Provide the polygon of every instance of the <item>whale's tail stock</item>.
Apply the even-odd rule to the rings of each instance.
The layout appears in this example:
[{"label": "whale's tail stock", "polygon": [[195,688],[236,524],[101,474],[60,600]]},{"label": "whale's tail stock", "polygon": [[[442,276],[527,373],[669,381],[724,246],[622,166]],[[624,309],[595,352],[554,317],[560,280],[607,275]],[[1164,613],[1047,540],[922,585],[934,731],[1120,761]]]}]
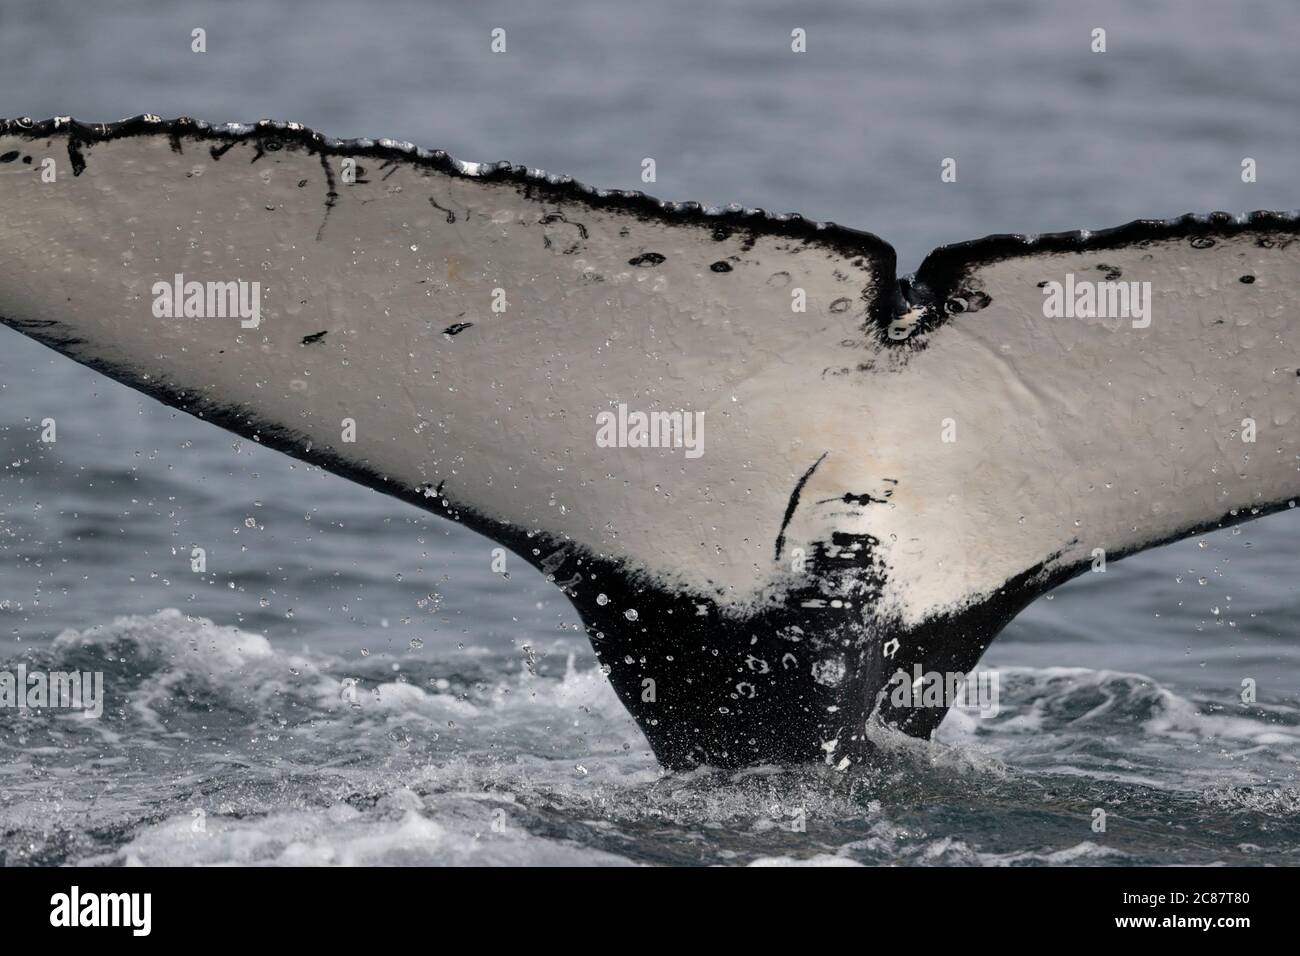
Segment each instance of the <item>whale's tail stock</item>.
[{"label": "whale's tail stock", "polygon": [[1300,219],[1278,212],[1137,222],[1104,232],[992,237],[935,250],[910,280],[897,279],[893,249],[873,235],[754,210],[662,203],[636,193],[602,192],[522,167],[474,165],[391,141],[335,141],[291,123],[225,127],[141,117],[111,125],[0,120],[0,320],[78,361],[205,420],[468,525],[538,567],[575,603],[609,678],[666,766],[820,760],[842,767],[868,754],[866,723],[877,720],[925,736],[941,722],[955,686],[1005,624],[1036,596],[1070,577],[1147,547],[1287,507],[1299,493]]}]

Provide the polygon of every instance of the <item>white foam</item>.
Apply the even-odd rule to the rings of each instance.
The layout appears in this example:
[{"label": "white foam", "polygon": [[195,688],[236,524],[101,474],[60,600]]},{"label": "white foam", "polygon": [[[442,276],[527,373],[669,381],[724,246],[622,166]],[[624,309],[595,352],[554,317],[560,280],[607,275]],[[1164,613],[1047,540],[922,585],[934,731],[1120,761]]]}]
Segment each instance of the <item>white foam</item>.
[{"label": "white foam", "polygon": [[[0,812],[0,823],[24,844],[68,840],[67,860],[108,864],[601,864],[647,860],[639,834],[657,833],[654,859],[697,860],[699,832],[727,832],[729,841],[709,841],[712,861],[762,866],[1087,864],[1146,858],[1121,839],[1063,840],[1052,823],[1026,843],[928,831],[912,796],[934,791],[977,814],[996,814],[1037,775],[1053,780],[1053,787],[1144,787],[1218,811],[1287,818],[1295,813],[1295,789],[1260,785],[1272,770],[1296,762],[1297,715],[1283,705],[1249,708],[1204,702],[1138,674],[1074,668],[1001,668],[1001,713],[987,720],[957,711],[943,725],[938,741],[921,741],[879,726],[868,733],[884,756],[883,769],[755,768],[738,773],[663,773],[597,667],[581,667],[567,639],[539,648],[543,664],[558,651],[564,666],[555,673],[464,652],[473,685],[388,670],[388,660],[350,661],[317,653],[291,653],[258,634],[169,610],[59,635],[52,655],[101,656],[111,665],[110,720],[49,723],[50,738],[32,739],[4,765],[5,786],[21,797]],[[129,834],[107,848],[90,836],[113,828]],[[344,697],[349,673],[362,677],[355,704]],[[91,800],[85,794],[98,777],[116,785]],[[806,823],[806,835],[794,836],[794,820]]]}]

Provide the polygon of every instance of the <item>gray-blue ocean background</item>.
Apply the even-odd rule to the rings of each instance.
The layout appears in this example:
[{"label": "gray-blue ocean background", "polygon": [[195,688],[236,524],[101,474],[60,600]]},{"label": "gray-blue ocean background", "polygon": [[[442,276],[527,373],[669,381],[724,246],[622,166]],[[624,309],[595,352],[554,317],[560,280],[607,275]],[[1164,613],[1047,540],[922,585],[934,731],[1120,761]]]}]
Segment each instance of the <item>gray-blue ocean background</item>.
[{"label": "gray-blue ocean background", "polygon": [[[954,712],[933,743],[899,741],[884,769],[845,775],[823,768],[664,775],[606,684],[564,597],[516,560],[507,579],[491,572],[491,544],[461,528],[188,418],[0,328],[0,665],[105,671],[109,698],[104,719],[0,711],[0,861],[7,863],[704,863],[1293,864],[1300,861],[1300,569],[1293,512],[1148,553],[1085,576],[1028,609],[995,644],[982,663],[1001,674],[1001,714],[992,720]],[[110,120],[143,112],[224,120],[295,119],[334,136],[391,136],[479,161],[510,159],[604,186],[639,189],[642,158],[656,159],[658,197],[765,206],[870,230],[893,242],[907,271],[933,246],[988,234],[1106,227],[1140,217],[1300,206],[1297,11],[1291,0],[983,3],[571,2],[385,3],[255,0],[194,3],[42,1],[0,7],[0,115]],[[208,574],[190,573],[192,546],[207,549]],[[57,419],[57,444],[38,443],[41,419]],[[957,183],[939,182],[944,157],[958,159]],[[792,29],[807,30],[807,54],[790,52]],[[489,52],[490,30],[506,30],[507,52]],[[1242,158],[1257,161],[1258,183],[1241,182]],[[193,29],[206,29],[208,53],[190,52]],[[1245,678],[1257,681],[1258,704],[1241,703]],[[1096,27],[1106,29],[1107,53],[1090,52]]]}]

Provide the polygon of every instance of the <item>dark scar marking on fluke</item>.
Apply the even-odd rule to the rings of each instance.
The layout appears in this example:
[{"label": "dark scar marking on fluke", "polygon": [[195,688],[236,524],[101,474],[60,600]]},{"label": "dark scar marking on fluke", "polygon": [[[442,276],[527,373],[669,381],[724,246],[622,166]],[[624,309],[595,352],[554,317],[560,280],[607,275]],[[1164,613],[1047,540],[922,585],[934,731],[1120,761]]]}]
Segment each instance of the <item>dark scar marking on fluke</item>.
[{"label": "dark scar marking on fluke", "polygon": [[667,259],[664,255],[653,252],[647,252],[628,260],[628,264],[637,267],[653,267],[663,263]]},{"label": "dark scar marking on fluke", "polygon": [[445,335],[454,336],[467,329],[472,327],[473,323],[467,322],[458,322],[460,323],[455,323],[443,330]]},{"label": "dark scar marking on fluke", "polygon": [[1103,263],[1099,263],[1096,268],[1104,273],[1104,278],[1108,281],[1114,281],[1120,279],[1123,273],[1120,268]]},{"label": "dark scar marking on fluke", "polygon": [[327,189],[324,206],[325,210],[321,223],[316,235],[316,241],[321,241],[324,229],[329,219],[330,213],[335,205],[338,197],[333,169],[329,164],[326,154],[322,151],[319,155],[320,163],[326,177]]},{"label": "dark scar marking on fluke", "polygon": [[233,140],[220,146],[216,146],[210,147],[209,152],[213,161],[220,161],[224,154],[236,145],[237,141]]},{"label": "dark scar marking on fluke", "polygon": [[801,477],[792,491],[775,543],[775,560],[780,560],[785,540],[785,532],[797,508],[800,495],[802,490],[817,468],[829,453],[828,451],[823,453]]},{"label": "dark scar marking on fluke", "polygon": [[1243,284],[1253,284],[1256,280],[1256,276],[1248,274],[1247,275],[1243,275],[1239,278],[1239,282]]},{"label": "dark scar marking on fluke", "polygon": [[849,504],[865,505],[872,504],[884,504],[888,503],[887,499],[892,495],[892,491],[886,492],[885,498],[880,498],[873,496],[868,493],[857,494],[853,493],[846,493],[841,497],[822,499],[816,502],[818,504],[825,504],[835,502],[841,502]]},{"label": "dark scar marking on fluke", "polygon": [[282,141],[276,138],[266,138],[257,140],[257,151],[255,157],[249,162],[253,162],[268,152],[272,153],[281,151],[284,147]]},{"label": "dark scar marking on fluke", "polygon": [[732,267],[731,264],[725,261],[720,260],[713,263],[709,266],[710,270],[715,273],[727,273],[732,271]]},{"label": "dark scar marking on fluke", "polygon": [[19,151],[14,150],[14,151],[7,152],[0,156],[0,163],[10,163],[16,160],[20,155]]},{"label": "dark scar marking on fluke", "polygon": [[184,154],[183,145],[179,133],[173,130],[169,135],[169,142],[172,152],[176,154]]},{"label": "dark scar marking on fluke", "polygon": [[74,177],[80,176],[86,167],[86,163],[84,155],[81,150],[81,144],[75,136],[70,133],[68,143],[68,154]]},{"label": "dark scar marking on fluke", "polygon": [[[562,211],[545,214],[539,221],[539,225],[545,226],[560,222],[573,227],[578,231],[579,238],[568,245],[560,252],[565,255],[571,255],[577,252],[588,238],[588,231],[584,224],[568,220]],[[549,232],[543,228],[543,239],[544,247],[548,249],[553,248],[554,244]]]},{"label": "dark scar marking on fluke", "polygon": [[387,160],[378,168],[389,170],[381,177],[381,181],[385,181],[395,173],[399,168],[397,163],[392,160]]},{"label": "dark scar marking on fluke", "polygon": [[992,298],[981,290],[957,289],[958,294],[947,299],[944,304],[944,309],[950,314],[955,315],[980,311],[992,302]]},{"label": "dark scar marking on fluke", "polygon": [[583,223],[569,221],[564,214],[560,212],[546,214],[539,222],[544,225],[559,222],[574,226],[578,231],[582,239],[587,239],[589,234],[587,229]]},{"label": "dark scar marking on fluke", "polygon": [[446,222],[453,225],[456,221],[456,216],[454,212],[440,205],[433,197],[429,197],[428,201],[435,209],[446,213]]},{"label": "dark scar marking on fluke", "polygon": [[328,330],[324,330],[316,333],[303,336],[301,343],[303,345],[307,345],[320,342],[328,332]]}]

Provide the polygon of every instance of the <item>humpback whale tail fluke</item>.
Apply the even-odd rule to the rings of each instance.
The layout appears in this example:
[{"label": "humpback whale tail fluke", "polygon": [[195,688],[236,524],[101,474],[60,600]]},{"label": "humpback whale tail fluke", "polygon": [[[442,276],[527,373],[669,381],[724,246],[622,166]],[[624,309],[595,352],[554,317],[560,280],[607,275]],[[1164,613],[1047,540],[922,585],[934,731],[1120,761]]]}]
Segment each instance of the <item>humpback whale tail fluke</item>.
[{"label": "humpback whale tail fluke", "polygon": [[391,140],[334,140],[295,124],[227,125],[144,116],[114,124],[0,120],[0,320],[80,362],[205,420],[470,526],[535,565],[573,600],[610,681],[668,767],[819,760],[842,767],[868,755],[867,721],[880,721],[924,737],[940,723],[952,696],[912,693],[924,675],[966,675],[1001,628],[1033,598],[1070,577],[1144,548],[1289,506],[1300,493],[1297,428],[1300,351],[1300,218],[1277,212],[1140,221],[1103,232],[991,237],[936,249],[912,277],[897,278],[893,249],[869,233],[751,209],[660,202],[638,193],[599,190],[520,166],[470,164]]}]

